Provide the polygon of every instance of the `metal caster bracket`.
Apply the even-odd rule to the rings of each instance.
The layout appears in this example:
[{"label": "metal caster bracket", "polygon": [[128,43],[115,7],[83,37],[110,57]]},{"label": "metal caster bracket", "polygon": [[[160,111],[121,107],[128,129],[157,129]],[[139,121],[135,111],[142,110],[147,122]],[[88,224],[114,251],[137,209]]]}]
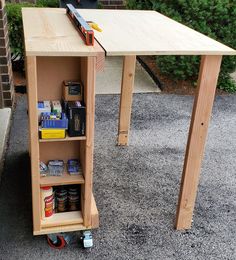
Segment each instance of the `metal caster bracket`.
[{"label": "metal caster bracket", "polygon": [[58,233],[56,234],[48,234],[47,237],[48,244],[53,248],[57,249],[61,249],[65,247],[67,243],[68,245],[70,241],[70,235],[65,233]]},{"label": "metal caster bracket", "polygon": [[93,247],[93,240],[91,231],[87,230],[85,231],[83,231],[81,239],[82,239],[84,249],[85,248],[89,248]]}]

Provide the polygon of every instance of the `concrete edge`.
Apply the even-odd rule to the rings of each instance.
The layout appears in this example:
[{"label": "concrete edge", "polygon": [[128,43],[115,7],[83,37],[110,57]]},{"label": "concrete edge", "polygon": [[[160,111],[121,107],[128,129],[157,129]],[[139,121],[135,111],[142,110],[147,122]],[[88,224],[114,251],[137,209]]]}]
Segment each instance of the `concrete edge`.
[{"label": "concrete edge", "polygon": [[2,108],[4,109],[0,109],[0,183],[1,181],[2,173],[4,168],[5,156],[6,149],[9,138],[10,129],[12,113],[12,109],[10,108]]}]

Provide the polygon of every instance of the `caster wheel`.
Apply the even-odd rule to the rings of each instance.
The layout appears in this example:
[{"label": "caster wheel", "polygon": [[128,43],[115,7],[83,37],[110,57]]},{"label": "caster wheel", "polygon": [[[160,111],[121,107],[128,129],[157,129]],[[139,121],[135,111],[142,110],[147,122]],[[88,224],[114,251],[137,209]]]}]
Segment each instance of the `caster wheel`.
[{"label": "caster wheel", "polygon": [[93,240],[91,231],[84,231],[82,236],[81,238],[83,243],[83,247],[86,249],[87,248],[91,248],[93,245]]},{"label": "caster wheel", "polygon": [[51,247],[55,249],[61,249],[65,247],[66,243],[66,242],[63,236],[55,235],[47,235],[47,241],[50,247]]}]

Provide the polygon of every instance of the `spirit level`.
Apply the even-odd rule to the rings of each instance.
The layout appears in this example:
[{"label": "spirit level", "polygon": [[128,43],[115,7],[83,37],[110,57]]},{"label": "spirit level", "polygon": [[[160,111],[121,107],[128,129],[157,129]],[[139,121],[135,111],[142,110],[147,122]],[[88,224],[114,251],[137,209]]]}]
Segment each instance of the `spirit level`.
[{"label": "spirit level", "polygon": [[74,7],[72,4],[67,4],[66,7],[66,12],[68,16],[73,23],[79,31],[86,45],[91,46],[95,45],[94,44],[94,33],[90,26],[88,24],[78,12]]}]

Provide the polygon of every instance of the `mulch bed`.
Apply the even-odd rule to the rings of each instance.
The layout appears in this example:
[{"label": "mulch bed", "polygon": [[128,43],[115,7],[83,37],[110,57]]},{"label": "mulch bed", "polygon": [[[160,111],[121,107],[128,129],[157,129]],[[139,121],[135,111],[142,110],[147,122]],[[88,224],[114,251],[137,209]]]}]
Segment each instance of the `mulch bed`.
[{"label": "mulch bed", "polygon": [[[161,83],[162,85],[162,93],[164,94],[168,94],[189,95],[194,95],[195,93],[196,88],[193,84],[193,82],[189,80],[187,81],[182,80],[178,80],[178,81],[170,79],[169,77],[162,74],[161,73],[155,61],[155,57],[153,56],[141,56],[143,57],[138,57],[142,60],[141,61],[145,63],[148,68],[149,72],[150,72],[155,76],[156,76]],[[216,95],[227,95],[228,93],[222,90],[218,89],[216,91]]]}]

